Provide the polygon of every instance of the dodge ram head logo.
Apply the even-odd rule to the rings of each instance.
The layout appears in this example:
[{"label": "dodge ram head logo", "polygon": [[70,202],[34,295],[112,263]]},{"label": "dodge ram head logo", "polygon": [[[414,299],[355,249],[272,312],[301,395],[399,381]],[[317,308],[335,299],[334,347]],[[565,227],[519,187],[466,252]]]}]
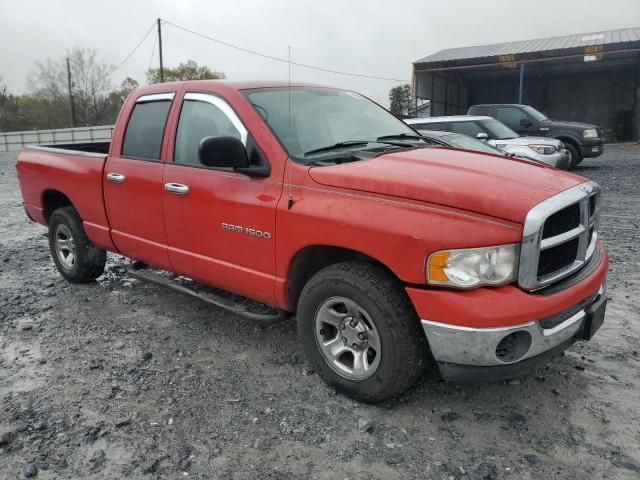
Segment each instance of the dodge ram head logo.
[{"label": "dodge ram head logo", "polygon": [[271,239],[272,237],[271,233],[259,230],[252,228],[226,223],[221,223],[222,230],[233,232],[242,233],[253,237],[267,239]]}]

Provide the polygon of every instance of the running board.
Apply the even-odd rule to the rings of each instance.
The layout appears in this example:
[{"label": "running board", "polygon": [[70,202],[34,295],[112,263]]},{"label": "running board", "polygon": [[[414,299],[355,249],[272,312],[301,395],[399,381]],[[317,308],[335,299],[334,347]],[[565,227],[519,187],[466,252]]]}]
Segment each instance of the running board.
[{"label": "running board", "polygon": [[[160,286],[165,287],[180,293],[185,294],[247,319],[264,323],[274,323],[288,318],[293,314],[260,303],[259,305],[268,307],[271,312],[265,313],[252,311],[245,305],[223,297],[212,292],[202,293],[182,285],[175,281],[155,273],[129,268],[128,275],[139,280]],[[258,306],[258,301],[254,303]]]}]

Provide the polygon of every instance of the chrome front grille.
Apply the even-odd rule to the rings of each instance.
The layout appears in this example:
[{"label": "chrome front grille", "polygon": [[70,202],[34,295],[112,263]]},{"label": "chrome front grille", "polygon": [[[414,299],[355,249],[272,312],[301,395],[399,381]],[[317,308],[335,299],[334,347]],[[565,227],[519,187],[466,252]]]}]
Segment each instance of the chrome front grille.
[{"label": "chrome front grille", "polygon": [[580,269],[590,258],[595,250],[600,206],[600,186],[594,182],[586,182],[558,194],[537,205],[528,213],[524,226],[518,281],[520,286],[528,291],[542,288],[569,276]]}]

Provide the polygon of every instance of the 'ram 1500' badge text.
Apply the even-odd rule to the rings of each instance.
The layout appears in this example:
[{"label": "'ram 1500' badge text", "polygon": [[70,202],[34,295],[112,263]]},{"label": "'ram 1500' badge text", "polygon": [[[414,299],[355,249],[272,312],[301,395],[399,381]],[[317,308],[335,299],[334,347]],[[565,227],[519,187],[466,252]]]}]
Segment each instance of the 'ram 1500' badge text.
[{"label": "'ram 1500' badge text", "polygon": [[226,223],[221,224],[223,230],[246,234],[253,237],[268,239],[271,239],[272,237],[271,233],[243,226],[230,224]]}]

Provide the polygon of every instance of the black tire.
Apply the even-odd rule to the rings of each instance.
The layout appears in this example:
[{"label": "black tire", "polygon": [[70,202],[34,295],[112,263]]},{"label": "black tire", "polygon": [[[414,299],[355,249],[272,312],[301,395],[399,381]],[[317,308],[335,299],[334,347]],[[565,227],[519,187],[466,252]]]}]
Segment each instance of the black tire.
[{"label": "black tire", "polygon": [[564,147],[569,153],[571,157],[569,163],[567,170],[570,170],[576,167],[582,160],[580,153],[576,147],[568,143],[564,143]]},{"label": "black tire", "polygon": [[[49,220],[49,244],[52,257],[59,272],[68,281],[74,283],[86,283],[96,279],[103,273],[106,260],[106,252],[93,246],[87,237],[80,217],[73,207],[63,207],[54,211]],[[59,243],[63,236],[70,234],[74,257],[71,264],[69,264],[68,255],[64,255],[64,249],[58,248]]]},{"label": "black tire", "polygon": [[[325,268],[313,276],[305,286],[299,299],[297,312],[298,332],[309,363],[322,379],[339,391],[358,400],[374,403],[391,399],[403,393],[417,381],[422,374],[427,360],[427,342],[412,304],[397,279],[380,265],[364,262],[342,262]],[[365,310],[375,325],[379,339],[381,354],[376,370],[370,377],[359,380],[348,379],[338,373],[325,358],[316,339],[316,315],[322,305],[334,297],[342,297],[354,301]]]}]

